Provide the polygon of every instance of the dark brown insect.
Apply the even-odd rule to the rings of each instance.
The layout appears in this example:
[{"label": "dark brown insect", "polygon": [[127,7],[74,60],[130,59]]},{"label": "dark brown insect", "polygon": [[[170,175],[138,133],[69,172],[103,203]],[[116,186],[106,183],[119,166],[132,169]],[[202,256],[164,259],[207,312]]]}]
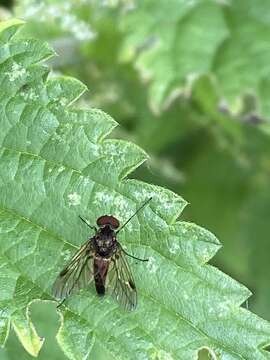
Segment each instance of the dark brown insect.
[{"label": "dark brown insect", "polygon": [[69,263],[59,274],[53,286],[53,294],[57,299],[61,300],[59,306],[63,303],[68,296],[82,288],[87,287],[94,280],[97,295],[103,296],[108,291],[126,310],[132,310],[136,308],[137,302],[137,293],[135,283],[125,255],[141,261],[146,261],[149,259],[141,259],[129,254],[125,251],[117,240],[117,235],[123,228],[151,199],[150,197],[121,227],[119,221],[113,216],[105,215],[98,218],[97,221],[98,228],[90,225],[80,215],[80,219],[95,231],[95,235],[87,240],[72,258]]}]

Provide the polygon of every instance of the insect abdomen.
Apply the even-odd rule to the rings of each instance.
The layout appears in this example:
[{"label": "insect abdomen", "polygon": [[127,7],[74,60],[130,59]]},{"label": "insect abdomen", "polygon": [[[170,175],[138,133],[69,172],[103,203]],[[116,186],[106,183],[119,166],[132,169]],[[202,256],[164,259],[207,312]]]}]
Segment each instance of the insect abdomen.
[{"label": "insect abdomen", "polygon": [[95,287],[98,295],[102,296],[105,295],[105,287],[101,277],[99,274],[96,274],[94,279],[95,281]]},{"label": "insect abdomen", "polygon": [[105,284],[106,278],[108,271],[110,261],[107,259],[103,259],[100,257],[96,257],[94,260],[93,266],[94,268],[94,278],[96,290],[98,295],[102,296],[105,295]]}]

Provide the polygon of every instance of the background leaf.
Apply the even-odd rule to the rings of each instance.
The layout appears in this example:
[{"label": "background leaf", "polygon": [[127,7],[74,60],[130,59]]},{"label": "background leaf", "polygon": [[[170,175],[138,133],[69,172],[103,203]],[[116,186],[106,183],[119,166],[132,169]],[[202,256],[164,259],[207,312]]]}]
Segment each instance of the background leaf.
[{"label": "background leaf", "polygon": [[[158,111],[162,108],[167,97],[177,88],[184,92],[190,83],[199,75],[211,73],[215,75],[220,92],[235,113],[240,113],[244,105],[243,98],[247,93],[255,96],[257,101],[255,111],[267,119],[269,118],[267,101],[268,87],[268,64],[267,60],[269,56],[268,35],[269,22],[268,9],[269,3],[264,0],[243,2],[238,0],[233,2],[207,1],[196,0],[191,2],[179,0],[171,1],[167,4],[162,1],[157,2],[152,0],[142,1],[137,0],[134,7],[123,20],[122,26],[127,35],[124,42],[123,51],[123,58],[135,57],[135,64],[143,76],[148,78],[151,82],[149,89],[149,98],[153,107]],[[138,25],[139,31],[132,30]]]}]

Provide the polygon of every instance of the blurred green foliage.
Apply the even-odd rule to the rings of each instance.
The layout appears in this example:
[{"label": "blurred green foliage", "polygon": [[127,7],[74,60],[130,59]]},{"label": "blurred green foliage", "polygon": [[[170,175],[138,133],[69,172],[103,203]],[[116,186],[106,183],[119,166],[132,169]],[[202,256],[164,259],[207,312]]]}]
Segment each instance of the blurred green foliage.
[{"label": "blurred green foliage", "polygon": [[[39,359],[43,360],[48,359],[59,360],[66,359],[58,345],[55,337],[60,323],[57,316],[55,306],[53,303],[33,303],[30,309],[31,313],[31,317],[38,331],[41,336],[45,337],[45,342],[42,347],[41,351],[39,355]],[[20,343],[16,336],[14,332],[12,332],[9,337],[6,344],[5,349],[0,349],[0,356],[1,360],[10,360],[17,359],[20,353],[20,360],[30,360],[34,358],[26,352],[23,347]]]},{"label": "blurred green foliage", "polygon": [[[270,295],[269,278],[270,274],[269,263],[270,203],[269,182],[270,168],[269,147],[270,41],[269,37],[270,17],[270,4],[268,0],[203,1],[163,0],[111,1],[107,0],[49,1],[21,0],[16,3],[10,13],[28,21],[23,31],[50,42],[59,54],[50,64],[55,72],[77,77],[87,84],[89,91],[81,101],[86,106],[93,106],[103,109],[122,125],[112,136],[133,140],[150,154],[151,160],[135,172],[133,176],[157,184],[165,186],[182,195],[190,204],[184,213],[184,217],[207,228],[215,233],[224,246],[212,262],[220,268],[247,286],[254,292],[249,305],[252,310],[270,321],[269,302]],[[6,359],[13,359],[11,350],[15,340],[11,339],[5,353]],[[56,320],[48,320],[54,330]]]}]

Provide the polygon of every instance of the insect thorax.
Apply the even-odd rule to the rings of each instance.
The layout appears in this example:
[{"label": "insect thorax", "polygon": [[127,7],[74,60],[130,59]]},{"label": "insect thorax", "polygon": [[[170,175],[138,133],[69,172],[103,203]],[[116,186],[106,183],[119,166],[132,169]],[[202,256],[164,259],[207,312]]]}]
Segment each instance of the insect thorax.
[{"label": "insect thorax", "polygon": [[110,229],[106,227],[99,229],[99,230],[97,234],[94,238],[94,246],[97,253],[98,254],[103,257],[108,257],[112,256],[114,252],[115,252],[117,247],[117,243],[115,235],[115,232],[111,229]]}]

